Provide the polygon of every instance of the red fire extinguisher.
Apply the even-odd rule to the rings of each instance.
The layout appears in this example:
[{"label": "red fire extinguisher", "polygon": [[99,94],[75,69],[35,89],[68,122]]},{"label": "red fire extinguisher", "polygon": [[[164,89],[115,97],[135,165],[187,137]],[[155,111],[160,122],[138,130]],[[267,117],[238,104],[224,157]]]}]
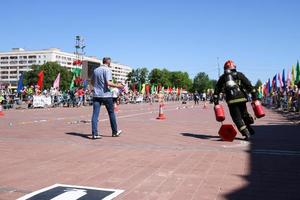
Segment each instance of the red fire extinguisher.
[{"label": "red fire extinguisher", "polygon": [[219,122],[221,122],[225,120],[225,116],[224,109],[222,105],[215,105],[214,108],[216,120]]},{"label": "red fire extinguisher", "polygon": [[256,117],[259,118],[261,118],[265,116],[265,114],[262,106],[259,100],[256,100],[251,103],[251,104]]}]

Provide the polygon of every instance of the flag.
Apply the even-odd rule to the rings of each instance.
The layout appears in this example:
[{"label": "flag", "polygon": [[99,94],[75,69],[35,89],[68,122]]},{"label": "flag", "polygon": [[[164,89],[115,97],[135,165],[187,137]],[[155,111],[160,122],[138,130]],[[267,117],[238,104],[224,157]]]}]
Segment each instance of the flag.
[{"label": "flag", "polygon": [[142,89],[142,84],[140,83],[138,83],[138,92],[140,93]]},{"label": "flag", "polygon": [[79,68],[74,68],[70,70],[72,71],[71,72],[74,74],[75,74],[76,78],[77,77],[81,75],[81,71],[83,71]]},{"label": "flag", "polygon": [[74,89],[74,83],[76,76],[75,78],[75,74],[74,74],[72,79],[70,85],[69,89],[72,90]]},{"label": "flag", "polygon": [[258,91],[258,98],[261,99],[263,97],[262,86],[259,86]]},{"label": "flag", "polygon": [[272,86],[273,92],[276,92],[277,90],[277,74],[275,74],[275,76],[273,78],[272,82]]},{"label": "flag", "polygon": [[287,78],[286,85],[288,88],[291,84],[290,70],[288,68],[287,74]]},{"label": "flag", "polygon": [[151,86],[151,94],[154,94],[155,92],[155,85],[153,83]]},{"label": "flag", "polygon": [[53,88],[59,88],[60,84],[60,73],[59,73],[56,78],[53,84]]},{"label": "flag", "polygon": [[145,89],[146,95],[149,96],[150,92],[150,85],[148,84],[146,84]]},{"label": "flag", "polygon": [[272,92],[272,85],[269,77],[268,84],[268,92],[270,96]]},{"label": "flag", "polygon": [[[292,65],[292,71],[291,75],[292,75],[291,79],[291,83],[293,83],[290,85],[294,86],[295,80],[295,67],[296,66]],[[297,64],[298,64],[298,63],[297,62]]]},{"label": "flag", "polygon": [[283,84],[282,79],[280,73],[278,73],[278,77],[277,77],[279,82],[280,88],[283,88]]},{"label": "flag", "polygon": [[38,85],[40,90],[42,90],[43,87],[44,73],[45,72],[41,71],[38,73],[38,80],[37,85]]},{"label": "flag", "polygon": [[158,94],[161,90],[162,88],[162,87],[160,83],[159,82],[157,89]]},{"label": "flag", "polygon": [[135,94],[136,90],[136,85],[137,84],[133,83],[131,85],[131,89]]},{"label": "flag", "polygon": [[22,72],[19,78],[17,89],[17,93],[21,93],[20,92],[23,88],[23,74]]},{"label": "flag", "polygon": [[145,92],[145,86],[147,85],[143,84],[142,84],[141,88],[142,86],[141,90],[141,94],[143,94],[144,96]]},{"label": "flag", "polygon": [[130,92],[129,91],[128,83],[126,83],[124,87],[124,92],[126,93]]},{"label": "flag", "polygon": [[285,69],[283,69],[282,76],[283,87],[286,88],[286,84],[285,73]]},{"label": "flag", "polygon": [[267,96],[266,85],[267,84],[263,84],[262,87],[262,92],[263,96]]},{"label": "flag", "polygon": [[266,84],[266,96],[270,95],[271,94],[271,90],[272,90],[270,78],[269,78]]},{"label": "flag", "polygon": [[296,79],[295,80],[297,84],[298,84],[298,83],[300,80],[300,70],[299,61],[297,61],[296,72]]}]

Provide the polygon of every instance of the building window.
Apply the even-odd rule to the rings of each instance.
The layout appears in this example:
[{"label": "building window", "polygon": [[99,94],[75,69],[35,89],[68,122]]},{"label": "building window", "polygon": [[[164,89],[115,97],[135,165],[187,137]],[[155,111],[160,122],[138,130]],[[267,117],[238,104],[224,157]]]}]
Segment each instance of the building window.
[{"label": "building window", "polygon": [[29,55],[28,58],[31,59],[35,59],[36,57],[36,55]]},{"label": "building window", "polygon": [[10,56],[10,59],[18,59],[18,57],[16,56]]},{"label": "building window", "polygon": [[7,57],[1,57],[1,60],[7,60],[9,58]]}]

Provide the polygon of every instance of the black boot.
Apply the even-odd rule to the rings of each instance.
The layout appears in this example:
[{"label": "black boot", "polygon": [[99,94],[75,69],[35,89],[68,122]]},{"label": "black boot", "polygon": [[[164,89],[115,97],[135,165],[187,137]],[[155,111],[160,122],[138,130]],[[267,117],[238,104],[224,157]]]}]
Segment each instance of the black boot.
[{"label": "black boot", "polygon": [[250,135],[254,135],[255,134],[255,130],[249,125],[247,127],[248,131],[249,129]]},{"label": "black boot", "polygon": [[250,131],[249,132],[248,128],[246,128],[242,130],[241,133],[244,137],[244,140],[249,141],[251,136]]}]

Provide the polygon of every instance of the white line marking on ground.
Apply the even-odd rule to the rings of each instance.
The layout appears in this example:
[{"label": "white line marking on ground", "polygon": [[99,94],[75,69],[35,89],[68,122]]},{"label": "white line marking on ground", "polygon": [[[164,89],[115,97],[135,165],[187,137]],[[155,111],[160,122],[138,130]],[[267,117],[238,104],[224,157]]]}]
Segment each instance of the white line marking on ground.
[{"label": "white line marking on ground", "polygon": [[222,145],[222,147],[227,148],[234,148],[245,147],[249,145],[250,143],[246,141],[242,141],[238,144],[228,145]]}]

